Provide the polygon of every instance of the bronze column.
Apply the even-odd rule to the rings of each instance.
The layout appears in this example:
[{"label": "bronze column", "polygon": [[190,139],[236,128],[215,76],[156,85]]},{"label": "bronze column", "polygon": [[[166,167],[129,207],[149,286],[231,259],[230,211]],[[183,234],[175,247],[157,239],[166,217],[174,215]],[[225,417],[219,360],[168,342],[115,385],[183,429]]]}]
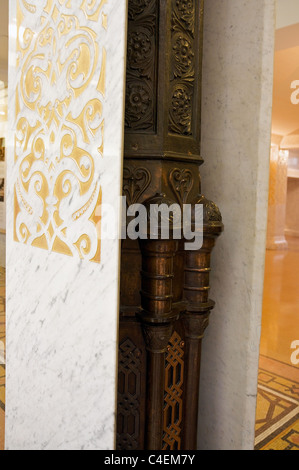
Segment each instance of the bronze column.
[{"label": "bronze column", "polygon": [[[147,353],[147,386],[146,409],[146,450],[158,450],[162,447],[165,369],[165,353],[174,328],[174,323],[179,315],[173,311],[173,294],[174,260],[178,247],[178,241],[171,239],[162,239],[161,227],[159,223],[156,237],[151,239],[148,233],[148,239],[140,240],[140,244],[142,259],[141,282],[141,311],[139,318],[141,322]],[[167,201],[164,195],[160,195],[147,201],[145,205],[149,211],[151,204],[171,206],[172,201]]]},{"label": "bronze column", "polygon": [[187,302],[186,311],[182,316],[185,330],[186,353],[185,362],[185,396],[189,398],[184,400],[184,418],[183,441],[182,447],[186,450],[193,450],[197,448],[197,427],[198,413],[201,348],[203,336],[209,322],[210,313],[214,306],[214,302],[209,299],[211,263],[211,255],[216,239],[223,230],[222,218],[219,210],[215,204],[207,199],[203,196],[199,196],[194,205],[199,204],[203,205],[203,245],[199,251],[186,251],[184,273],[185,271],[184,292],[184,297]]},{"label": "bronze column", "polygon": [[150,203],[171,205],[175,203],[182,209],[185,204],[203,203],[205,210],[204,243],[202,250],[184,252],[184,240],[174,240],[173,233],[167,238],[146,236],[139,240],[123,239],[120,298],[120,343],[118,403],[118,449],[182,450],[194,448],[196,441],[201,336],[214,303],[208,299],[210,256],[215,238],[221,232],[220,222],[211,220],[219,214],[210,210],[212,204],[201,196],[201,179],[199,169],[203,161],[200,151],[201,124],[202,25],[204,0],[129,0],[125,124],[123,193],[126,197],[128,206],[138,203],[149,207]]}]

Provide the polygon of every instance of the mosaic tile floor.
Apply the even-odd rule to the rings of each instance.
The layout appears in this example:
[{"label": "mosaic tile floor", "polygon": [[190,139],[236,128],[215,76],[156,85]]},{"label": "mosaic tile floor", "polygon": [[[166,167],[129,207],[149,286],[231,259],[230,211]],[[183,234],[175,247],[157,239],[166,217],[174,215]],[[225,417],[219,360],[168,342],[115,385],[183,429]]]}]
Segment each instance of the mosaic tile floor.
[{"label": "mosaic tile floor", "polygon": [[261,337],[257,409],[256,428],[256,448],[263,450],[299,450],[299,436],[298,432],[299,420],[299,365],[292,364],[291,357],[292,350],[291,345],[294,340],[299,340],[298,316],[299,306],[298,286],[299,270],[299,238],[287,238],[288,244],[288,250],[266,250],[266,257],[262,323],[262,333]]},{"label": "mosaic tile floor", "polygon": [[299,373],[298,368],[261,356],[260,361],[258,384],[257,410],[256,417],[256,450],[299,450]]}]

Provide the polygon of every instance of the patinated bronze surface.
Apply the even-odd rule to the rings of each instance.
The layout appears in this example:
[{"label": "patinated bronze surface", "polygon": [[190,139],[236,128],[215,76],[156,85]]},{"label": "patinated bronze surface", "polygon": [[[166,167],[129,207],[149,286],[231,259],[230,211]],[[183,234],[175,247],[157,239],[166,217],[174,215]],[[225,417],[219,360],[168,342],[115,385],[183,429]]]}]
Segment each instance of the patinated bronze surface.
[{"label": "patinated bronze surface", "polygon": [[184,249],[184,240],[174,240],[171,234],[168,240],[157,239],[123,240],[121,267],[118,407],[117,448],[124,450],[148,449],[153,450],[196,450],[201,343],[214,303],[209,298],[209,281],[211,253],[217,237],[223,229],[221,214],[216,205],[202,195],[199,167],[203,162],[200,152],[200,112],[203,0],[129,0],[129,14],[125,128],[125,150],[123,192],[129,205],[137,203],[148,205],[152,202],[171,205],[202,204],[204,209],[203,247],[196,251]]}]

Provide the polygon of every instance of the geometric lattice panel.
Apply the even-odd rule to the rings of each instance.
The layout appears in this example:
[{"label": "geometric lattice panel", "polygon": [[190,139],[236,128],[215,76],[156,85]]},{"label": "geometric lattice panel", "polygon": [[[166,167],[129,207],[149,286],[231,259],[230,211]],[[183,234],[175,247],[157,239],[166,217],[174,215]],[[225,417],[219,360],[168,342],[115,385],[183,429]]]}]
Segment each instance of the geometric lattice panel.
[{"label": "geometric lattice panel", "polygon": [[141,384],[141,352],[130,339],[126,339],[121,344],[119,349],[118,380],[118,417],[117,450],[136,450],[138,446],[138,440],[140,432],[140,406]]},{"label": "geometric lattice panel", "polygon": [[169,342],[166,356],[165,377],[165,391],[163,421],[163,429],[164,433],[163,438],[163,450],[180,450],[181,446],[181,436],[182,414],[183,403],[182,399],[183,389],[184,367],[184,343],[178,333],[175,331]]}]

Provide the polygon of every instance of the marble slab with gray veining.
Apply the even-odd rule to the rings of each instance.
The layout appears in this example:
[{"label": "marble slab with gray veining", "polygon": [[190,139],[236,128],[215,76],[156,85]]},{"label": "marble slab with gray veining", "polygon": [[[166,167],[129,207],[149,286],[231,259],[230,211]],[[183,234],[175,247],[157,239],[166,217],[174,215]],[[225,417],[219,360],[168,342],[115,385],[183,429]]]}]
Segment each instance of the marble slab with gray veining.
[{"label": "marble slab with gray veining", "polygon": [[106,219],[108,213],[101,209],[110,205],[114,211],[116,229],[120,219],[118,200],[121,195],[126,28],[127,4],[125,0],[70,0],[63,2],[56,0],[18,0],[10,4],[9,134],[7,167],[7,311],[6,449],[62,450],[66,449],[113,449],[115,444],[116,370],[118,322],[119,239],[107,236]]}]

